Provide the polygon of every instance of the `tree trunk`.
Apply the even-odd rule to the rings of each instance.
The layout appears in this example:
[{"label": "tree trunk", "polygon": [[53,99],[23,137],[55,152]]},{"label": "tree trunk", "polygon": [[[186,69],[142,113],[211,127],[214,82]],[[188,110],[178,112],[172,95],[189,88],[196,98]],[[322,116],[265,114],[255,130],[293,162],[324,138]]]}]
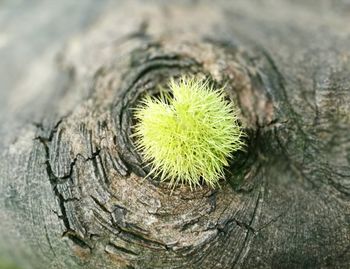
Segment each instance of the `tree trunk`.
[{"label": "tree trunk", "polygon": [[[0,251],[9,255],[24,268],[294,268],[350,268],[350,101],[350,5],[342,1],[254,1],[179,1],[175,3],[146,1],[121,1],[114,3],[101,2],[97,10],[91,1],[84,4],[93,10],[88,18],[80,8],[75,11],[87,20],[83,24],[71,22],[56,38],[49,36],[41,46],[45,48],[45,54],[33,38],[21,41],[37,49],[30,64],[19,56],[8,61],[18,61],[17,68],[22,73],[7,81],[11,91],[1,90],[0,143],[2,158],[0,165]],[[234,156],[219,189],[204,187],[191,191],[186,185],[170,190],[168,184],[149,178],[131,137],[133,124],[132,109],[146,92],[154,94],[171,78],[184,74],[206,76],[218,85],[226,85],[227,94],[239,107],[241,120],[248,134],[246,151]],[[75,16],[66,15],[67,8],[50,8],[48,12],[58,13],[50,19],[61,24]],[[43,8],[36,10],[29,9],[32,17],[28,24],[33,26]],[[8,35],[21,33],[21,27],[8,30]],[[47,33],[55,27],[49,24],[41,31]],[[19,49],[18,39],[7,45]],[[72,38],[62,47],[63,40],[73,34]],[[63,1],[58,7],[67,7],[69,1]],[[0,55],[6,56],[6,49]]]}]

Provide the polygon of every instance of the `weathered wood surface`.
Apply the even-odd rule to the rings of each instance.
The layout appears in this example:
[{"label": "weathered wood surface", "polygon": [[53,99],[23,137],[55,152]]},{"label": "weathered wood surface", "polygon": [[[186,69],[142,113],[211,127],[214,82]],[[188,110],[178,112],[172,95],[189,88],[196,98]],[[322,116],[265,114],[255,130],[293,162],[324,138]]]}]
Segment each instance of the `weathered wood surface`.
[{"label": "weathered wood surface", "polygon": [[[0,251],[16,259],[25,268],[350,268],[350,5],[344,1],[181,1],[176,3],[120,1],[116,3],[104,3],[83,25],[71,22],[72,27],[61,31],[56,39],[43,41],[45,51],[41,56],[39,48],[29,61],[16,58],[18,74],[7,80],[7,87],[1,88],[0,179]],[[131,140],[132,108],[145,91],[157,92],[157,85],[166,83],[167,78],[186,73],[205,75],[220,85],[227,84],[228,95],[239,104],[243,122],[249,135],[247,151],[235,157],[220,190],[212,190],[205,187],[192,192],[186,187],[176,188],[172,194],[165,184],[143,179],[145,172]],[[22,46],[14,41],[5,46],[14,56]],[[66,7],[57,10],[57,21],[64,24]],[[38,46],[30,34],[27,41],[29,48]],[[21,27],[8,30],[8,35],[20,32]],[[28,24],[34,23],[36,16],[32,16]],[[0,55],[5,56],[7,51],[2,48]],[[45,24],[43,33],[51,28]]]}]

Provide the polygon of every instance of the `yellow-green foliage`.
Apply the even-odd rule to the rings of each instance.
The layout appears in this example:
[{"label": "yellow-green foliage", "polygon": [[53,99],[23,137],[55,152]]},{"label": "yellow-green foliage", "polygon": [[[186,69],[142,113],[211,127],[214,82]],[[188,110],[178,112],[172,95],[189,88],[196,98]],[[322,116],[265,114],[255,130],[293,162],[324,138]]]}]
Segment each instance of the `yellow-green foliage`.
[{"label": "yellow-green foliage", "polygon": [[143,99],[135,110],[134,115],[137,121],[135,127],[136,145],[145,160],[152,165],[151,175],[160,175],[161,180],[169,180],[172,187],[181,182],[187,184],[192,188],[200,184],[202,179],[208,186],[215,187],[224,175],[224,166],[227,166],[232,153],[242,148],[242,131],[237,122],[237,114],[233,104],[225,99],[224,89],[215,90],[208,82],[194,78],[182,78],[178,83],[173,80],[169,83],[171,94],[163,91],[160,98],[148,96]]}]

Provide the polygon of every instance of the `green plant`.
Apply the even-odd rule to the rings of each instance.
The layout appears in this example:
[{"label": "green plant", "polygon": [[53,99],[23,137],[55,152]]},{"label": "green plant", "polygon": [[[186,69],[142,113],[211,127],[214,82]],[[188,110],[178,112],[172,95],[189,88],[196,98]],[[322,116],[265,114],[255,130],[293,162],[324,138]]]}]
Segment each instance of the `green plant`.
[{"label": "green plant", "polygon": [[170,93],[162,90],[159,98],[146,96],[135,109],[134,116],[137,122],[134,127],[134,132],[136,147],[141,153],[145,161],[149,163],[152,168],[150,174],[160,176],[160,180],[169,180],[172,187],[179,183],[187,183],[191,188],[201,184],[201,180],[211,187],[215,187],[224,175],[224,166],[228,166],[228,158],[232,157],[232,153],[242,148],[244,144],[242,140],[243,132],[237,121],[237,112],[233,104],[225,99],[224,88],[215,90],[208,80],[199,80],[195,78],[183,78],[178,82],[171,80],[169,84]]}]

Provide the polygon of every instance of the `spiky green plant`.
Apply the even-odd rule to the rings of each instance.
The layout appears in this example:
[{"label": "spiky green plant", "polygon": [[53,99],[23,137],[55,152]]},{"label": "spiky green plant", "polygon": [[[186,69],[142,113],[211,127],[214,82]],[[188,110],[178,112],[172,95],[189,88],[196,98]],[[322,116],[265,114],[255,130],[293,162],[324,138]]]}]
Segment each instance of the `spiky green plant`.
[{"label": "spiky green plant", "polygon": [[242,139],[243,132],[237,121],[237,114],[234,105],[226,100],[223,88],[215,90],[208,80],[201,80],[194,78],[183,78],[178,82],[171,80],[169,84],[170,93],[163,90],[159,98],[146,96],[135,109],[134,116],[137,122],[134,127],[134,133],[137,148],[141,153],[144,159],[152,168],[150,174],[160,176],[160,180],[169,180],[172,187],[180,183],[188,184],[191,188],[200,185],[202,180],[209,186],[214,187],[218,184],[219,179],[224,177],[224,166],[228,166],[228,160],[234,152],[242,148],[243,144]]}]

